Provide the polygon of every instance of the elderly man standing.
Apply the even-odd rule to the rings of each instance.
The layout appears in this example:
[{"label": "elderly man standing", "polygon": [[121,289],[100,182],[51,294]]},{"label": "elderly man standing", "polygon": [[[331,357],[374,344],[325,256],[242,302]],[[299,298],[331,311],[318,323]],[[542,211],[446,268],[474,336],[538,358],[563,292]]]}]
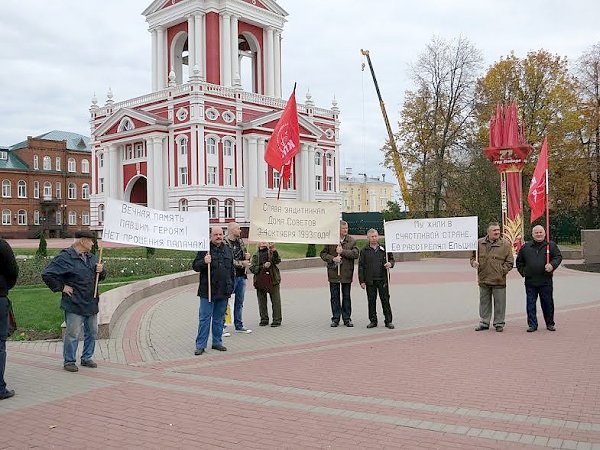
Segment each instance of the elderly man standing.
[{"label": "elderly man standing", "polygon": [[97,333],[97,320],[99,297],[96,291],[96,278],[99,273],[99,280],[103,280],[107,276],[102,263],[98,262],[97,256],[91,253],[94,235],[89,231],[80,231],[75,234],[76,239],[72,246],[63,250],[47,265],[42,274],[42,279],[52,291],[62,293],[61,307],[64,311],[66,327],[63,347],[64,369],[70,372],[77,372],[76,357],[79,338],[82,326],[84,330],[84,342],[80,365],[95,369],[98,365],[92,359],[94,352]]},{"label": "elderly man standing", "polygon": [[[210,252],[199,251],[192,265],[194,271],[199,272],[199,282],[198,295],[200,299],[198,333],[196,339],[196,346],[195,355],[202,355],[205,351],[208,341],[209,333],[212,327],[212,349],[220,351],[227,351],[226,347],[222,345],[222,337],[225,312],[229,298],[233,292],[234,286],[235,271],[233,262],[234,258],[231,248],[224,243],[222,227],[216,226],[211,228],[210,247]],[[211,289],[209,293],[209,281]]]},{"label": "elderly man standing", "polygon": [[239,224],[235,222],[228,223],[228,234],[224,242],[231,248],[234,258],[235,275],[233,295],[234,293],[234,323],[235,331],[241,333],[251,333],[252,330],[245,328],[243,322],[242,317],[246,286],[247,276],[246,272],[250,264],[250,254],[247,252],[246,247],[241,237],[241,228]]},{"label": "elderly man standing", "polygon": [[14,390],[7,389],[4,377],[6,360],[6,340],[9,335],[9,321],[10,301],[8,297],[9,290],[13,288],[17,280],[19,270],[13,250],[5,240],[0,239],[0,400],[9,398],[15,395]]},{"label": "elderly man standing", "polygon": [[[525,278],[526,304],[528,327],[526,332],[535,332],[538,327],[536,309],[537,297],[539,296],[546,327],[550,331],[555,331],[553,292],[553,274],[562,262],[562,255],[559,248],[554,242],[546,240],[546,231],[540,224],[532,228],[533,241],[526,242],[520,250],[516,260],[517,271]],[[547,251],[549,255],[547,260]]]},{"label": "elderly man standing", "polygon": [[[356,245],[356,240],[348,235],[348,223],[344,221],[340,221],[340,240],[338,245],[326,245],[320,253],[321,259],[327,263],[327,271],[330,290],[330,299],[332,314],[331,323],[331,327],[338,327],[340,320],[340,314],[345,326],[349,327],[353,327],[351,316],[351,285],[353,277],[355,260],[359,257],[359,251]],[[342,299],[340,303],[340,289]]]},{"label": "elderly man standing", "polygon": [[498,222],[493,222],[488,225],[486,236],[478,240],[478,253],[473,255],[470,260],[471,266],[477,269],[480,298],[479,305],[480,323],[474,330],[480,331],[489,329],[492,312],[492,297],[494,314],[493,324],[497,332],[502,332],[505,325],[506,297],[506,277],[512,268],[514,259],[511,242],[501,237],[500,226]]}]

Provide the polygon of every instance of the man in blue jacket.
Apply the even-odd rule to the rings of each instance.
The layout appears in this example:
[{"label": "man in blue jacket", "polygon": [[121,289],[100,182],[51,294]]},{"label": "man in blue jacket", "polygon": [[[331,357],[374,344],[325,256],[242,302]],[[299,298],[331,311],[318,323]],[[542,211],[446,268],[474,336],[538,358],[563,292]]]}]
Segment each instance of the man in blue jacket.
[{"label": "man in blue jacket", "polygon": [[9,244],[4,240],[0,238],[0,400],[14,396],[15,392],[6,388],[6,384],[4,378],[6,359],[6,340],[9,335],[9,319],[10,301],[8,298],[9,291],[16,283],[18,275],[18,266],[13,252]]},{"label": "man in blue jacket", "polygon": [[[549,331],[555,331],[553,292],[553,273],[562,262],[562,255],[558,247],[554,242],[546,240],[546,231],[541,225],[537,225],[532,230],[533,241],[526,242],[520,250],[516,260],[516,266],[518,271],[525,280],[527,310],[528,332],[535,332],[538,327],[536,312],[536,303],[539,296],[546,326]],[[549,250],[549,263],[545,258]]]},{"label": "man in blue jacket", "polygon": [[[205,351],[208,341],[208,337],[212,327],[212,349],[220,351],[227,351],[226,347],[222,345],[222,337],[225,313],[228,301],[234,289],[235,270],[234,265],[234,256],[231,248],[224,243],[222,227],[216,226],[211,229],[210,252],[199,251],[192,265],[194,271],[199,272],[199,282],[198,295],[200,299],[198,335],[197,333],[195,355],[202,355]],[[209,277],[211,290],[209,294]]]},{"label": "man in blue jacket", "polygon": [[99,296],[95,294],[97,273],[101,281],[106,275],[103,265],[91,251],[93,244],[93,233],[89,231],[80,231],[75,234],[76,239],[72,246],[63,250],[47,265],[42,274],[42,279],[52,291],[62,293],[61,307],[64,311],[66,328],[64,338],[63,354],[64,360],[64,369],[70,372],[77,372],[76,358],[79,338],[82,326],[84,330],[84,341],[80,365],[95,369],[98,365],[92,359],[94,352],[97,333],[97,320]]}]

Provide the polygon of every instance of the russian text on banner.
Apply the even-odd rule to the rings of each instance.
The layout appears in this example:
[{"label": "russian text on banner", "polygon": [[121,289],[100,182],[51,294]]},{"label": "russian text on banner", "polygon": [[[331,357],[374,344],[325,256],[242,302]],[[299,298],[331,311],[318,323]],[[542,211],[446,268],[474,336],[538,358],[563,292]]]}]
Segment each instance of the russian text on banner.
[{"label": "russian text on banner", "polygon": [[477,249],[478,233],[478,216],[468,217],[438,218],[426,219],[415,219],[391,221],[384,224],[385,241],[387,250],[394,252],[406,252],[457,251],[473,251]]},{"label": "russian text on banner", "polygon": [[161,211],[107,197],[105,212],[105,218],[102,239],[106,242],[111,242],[157,248],[198,251],[209,249],[209,222],[208,211]]},{"label": "russian text on banner", "polygon": [[335,244],[339,243],[339,227],[341,212],[339,203],[329,202],[301,202],[290,200],[282,200],[262,198],[255,198],[252,205],[251,214],[251,223],[249,233],[249,240],[253,242],[259,242],[263,241],[285,243]]}]

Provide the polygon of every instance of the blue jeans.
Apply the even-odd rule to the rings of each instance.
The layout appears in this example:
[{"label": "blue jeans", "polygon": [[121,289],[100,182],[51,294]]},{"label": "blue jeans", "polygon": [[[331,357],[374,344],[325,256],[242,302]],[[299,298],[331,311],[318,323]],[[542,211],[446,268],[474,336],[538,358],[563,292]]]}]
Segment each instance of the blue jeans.
[{"label": "blue jeans", "polygon": [[0,337],[0,393],[4,393],[6,390],[6,384],[4,378],[5,369],[6,361],[6,341]]},{"label": "blue jeans", "polygon": [[526,305],[528,326],[534,329],[538,329],[538,324],[536,310],[537,297],[539,296],[545,322],[546,326],[555,326],[554,317],[553,290],[553,285],[532,286],[525,281],[526,299],[527,307]]},{"label": "blue jeans", "polygon": [[247,281],[245,277],[237,276],[234,281],[234,289],[233,294],[235,295],[233,316],[235,329],[243,329],[243,322],[242,318],[243,306],[245,296],[246,282]]},{"label": "blue jeans", "polygon": [[[351,300],[350,295],[351,287],[351,283],[330,283],[330,299],[332,314],[332,322],[339,323],[341,314],[343,322],[346,323],[351,320]],[[340,289],[342,298],[341,303],[340,302]]]},{"label": "blue jeans", "polygon": [[66,328],[64,337],[63,356],[65,365],[75,364],[79,338],[82,326],[84,330],[84,338],[83,351],[81,355],[81,361],[87,361],[92,359],[94,353],[97,334],[97,315],[83,316],[77,314],[65,312],[65,318]]},{"label": "blue jeans", "polygon": [[212,345],[221,345],[225,312],[227,307],[228,299],[214,299],[210,301],[206,298],[200,297],[199,314],[199,320],[198,333],[196,339],[196,348],[206,348],[212,323]]}]

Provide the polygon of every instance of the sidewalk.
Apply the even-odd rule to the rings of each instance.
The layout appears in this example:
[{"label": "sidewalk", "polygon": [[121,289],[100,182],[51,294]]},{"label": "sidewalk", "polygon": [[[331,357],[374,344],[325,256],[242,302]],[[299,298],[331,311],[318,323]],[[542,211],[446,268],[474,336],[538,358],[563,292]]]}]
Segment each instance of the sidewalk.
[{"label": "sidewalk", "polygon": [[113,339],[100,341],[96,353],[99,369],[81,368],[77,375],[62,371],[61,342],[9,343],[6,380],[18,393],[13,399],[0,402],[0,448],[138,448],[372,448],[600,448],[600,334],[596,331],[600,313],[600,275],[560,269],[555,278],[557,332],[526,333],[523,284],[515,271],[510,274],[508,290],[507,325],[504,332],[476,332],[478,295],[474,275],[464,260],[433,260],[399,263],[392,271],[392,306],[396,330],[379,327],[368,331],[365,292],[353,285],[353,328],[329,328],[330,309],[324,268],[282,273],[283,327],[258,327],[256,296],[252,287],[246,292],[245,325],[254,331],[224,339],[229,352],[208,351],[204,356],[193,357],[198,303],[195,284],[146,298],[128,311],[117,325]]}]

